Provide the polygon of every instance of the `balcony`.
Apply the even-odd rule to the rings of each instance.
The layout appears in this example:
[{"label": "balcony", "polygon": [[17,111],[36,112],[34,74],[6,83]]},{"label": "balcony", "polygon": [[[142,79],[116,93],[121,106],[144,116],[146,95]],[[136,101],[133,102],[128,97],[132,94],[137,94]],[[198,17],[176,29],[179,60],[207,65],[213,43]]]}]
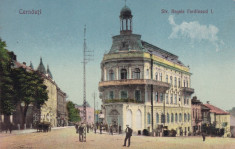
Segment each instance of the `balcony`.
[{"label": "balcony", "polygon": [[181,88],[183,93],[193,94],[194,93],[194,89],[193,88],[183,87]]},{"label": "balcony", "polygon": [[158,81],[149,79],[124,79],[122,80],[117,80],[107,81],[99,82],[99,87],[100,89],[104,87],[112,86],[116,86],[131,85],[151,85],[159,87],[162,87],[168,89],[170,88],[170,84],[165,82]]},{"label": "balcony", "polygon": [[105,102],[103,103],[107,103],[105,104],[110,103],[116,103],[120,102],[129,103],[144,103],[144,101],[137,101],[133,99],[107,99],[103,101]]}]

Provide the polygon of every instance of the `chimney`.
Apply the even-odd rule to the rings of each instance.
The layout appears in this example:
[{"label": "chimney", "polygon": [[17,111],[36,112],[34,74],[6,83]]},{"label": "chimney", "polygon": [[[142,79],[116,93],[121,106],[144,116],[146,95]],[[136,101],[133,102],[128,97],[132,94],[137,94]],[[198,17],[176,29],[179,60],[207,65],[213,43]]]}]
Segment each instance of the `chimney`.
[{"label": "chimney", "polygon": [[210,101],[207,101],[207,104],[210,104]]},{"label": "chimney", "polygon": [[26,65],[26,62],[23,62],[24,65]]}]

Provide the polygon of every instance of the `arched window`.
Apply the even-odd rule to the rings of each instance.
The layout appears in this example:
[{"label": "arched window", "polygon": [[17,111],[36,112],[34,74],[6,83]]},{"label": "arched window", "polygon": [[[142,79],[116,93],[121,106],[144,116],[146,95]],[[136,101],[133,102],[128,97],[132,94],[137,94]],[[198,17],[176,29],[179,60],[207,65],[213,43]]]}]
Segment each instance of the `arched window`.
[{"label": "arched window", "polygon": [[112,69],[110,69],[109,72],[109,80],[114,80],[114,73]]},{"label": "arched window", "polygon": [[158,73],[156,71],[155,75],[157,81],[158,79]]},{"label": "arched window", "polygon": [[121,69],[121,79],[127,79],[127,70],[125,69]]},{"label": "arched window", "polygon": [[167,123],[171,122],[170,121],[169,113],[167,113]]},{"label": "arched window", "polygon": [[178,120],[178,116],[176,112],[175,117],[175,121],[177,124]]},{"label": "arched window", "polygon": [[175,122],[174,121],[174,115],[175,114],[171,113],[171,123]]},{"label": "arched window", "polygon": [[131,128],[132,126],[132,111],[128,109],[127,111],[126,118],[126,124],[130,126]]},{"label": "arched window", "polygon": [[149,112],[147,115],[148,120],[147,118],[148,122],[149,125],[151,122],[151,117]]},{"label": "arched window", "polygon": [[179,122],[182,122],[182,114],[180,112],[179,117]]},{"label": "arched window", "polygon": [[141,111],[139,110],[137,110],[136,115],[136,125],[137,129],[142,129],[142,118]]},{"label": "arched window", "polygon": [[155,93],[155,99],[157,103],[158,101],[158,92]]},{"label": "arched window", "polygon": [[138,68],[136,68],[134,74],[135,72],[135,79],[140,79],[140,69]]},{"label": "arched window", "polygon": [[188,114],[184,113],[184,122],[188,121],[187,120],[187,115]]},{"label": "arched window", "polygon": [[157,112],[156,117],[156,123],[159,123],[159,114]]},{"label": "arched window", "polygon": [[188,112],[188,121],[190,121],[190,114]]}]

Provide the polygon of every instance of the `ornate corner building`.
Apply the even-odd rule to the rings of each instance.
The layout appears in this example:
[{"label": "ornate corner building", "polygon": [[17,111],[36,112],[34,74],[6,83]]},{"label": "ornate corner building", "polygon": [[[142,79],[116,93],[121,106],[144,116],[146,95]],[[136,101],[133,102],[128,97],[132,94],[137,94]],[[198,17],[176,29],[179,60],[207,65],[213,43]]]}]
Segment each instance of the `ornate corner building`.
[{"label": "ornate corner building", "polygon": [[[194,90],[191,86],[191,75],[189,68],[179,61],[177,56],[160,48],[145,41],[141,40],[141,35],[135,34],[132,33],[132,20],[133,16],[129,7],[124,6],[120,13],[120,35],[112,36],[113,42],[111,48],[108,54],[105,54],[101,63],[101,80],[99,83],[100,98],[102,99],[102,106],[105,117],[104,122],[115,127],[120,127],[124,131],[126,124],[129,124],[135,132],[145,129],[152,131],[165,125],[169,130],[173,129],[177,131],[177,134],[186,135],[191,131],[191,96],[194,92]],[[151,111],[151,104],[153,107],[153,111]]]}]

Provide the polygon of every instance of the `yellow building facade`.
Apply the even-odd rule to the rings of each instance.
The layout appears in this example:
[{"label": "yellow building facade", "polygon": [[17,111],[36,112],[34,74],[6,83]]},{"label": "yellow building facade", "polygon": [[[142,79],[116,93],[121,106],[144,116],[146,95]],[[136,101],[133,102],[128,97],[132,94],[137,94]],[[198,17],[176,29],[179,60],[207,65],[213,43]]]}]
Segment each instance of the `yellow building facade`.
[{"label": "yellow building facade", "polygon": [[120,12],[120,35],[113,36],[113,41],[112,46],[108,54],[105,54],[101,63],[101,80],[99,83],[100,96],[103,103],[103,111],[105,116],[104,123],[120,128],[121,127],[123,131],[127,123],[136,132],[146,129],[151,132],[155,130],[160,126],[164,126],[169,130],[173,129],[177,131],[177,135],[187,135],[192,130],[191,125],[191,95],[195,92],[191,87],[191,74],[189,68],[179,61],[177,56],[158,47],[141,40],[141,35],[132,34],[132,17],[131,10],[125,5]]}]

